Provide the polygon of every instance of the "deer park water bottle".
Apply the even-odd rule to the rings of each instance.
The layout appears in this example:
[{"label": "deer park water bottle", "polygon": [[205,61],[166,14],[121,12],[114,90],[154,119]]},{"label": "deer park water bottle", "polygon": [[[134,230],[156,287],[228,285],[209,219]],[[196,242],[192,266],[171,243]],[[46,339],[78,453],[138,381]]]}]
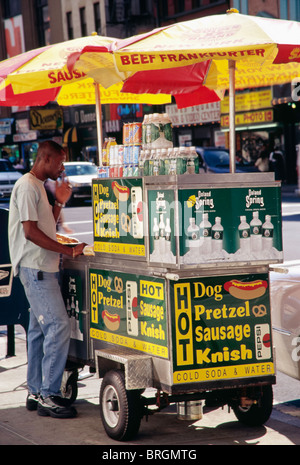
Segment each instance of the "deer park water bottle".
[{"label": "deer park water bottle", "polygon": [[212,252],[220,253],[222,251],[223,247],[223,233],[224,229],[222,225],[221,224],[221,220],[220,216],[215,218],[215,223],[212,227]]},{"label": "deer park water bottle", "polygon": [[246,216],[241,216],[240,219],[240,224],[238,228],[239,234],[240,243],[240,247],[241,251],[246,253],[249,254],[250,252],[250,226],[246,221]]},{"label": "deer park water bottle", "polygon": [[274,227],[272,223],[271,222],[271,217],[270,215],[266,215],[264,224],[262,226],[262,243],[263,249],[264,251],[269,250],[272,248],[273,244],[273,235]]},{"label": "deer park water bottle", "polygon": [[202,243],[203,251],[205,255],[209,254],[211,251],[211,243],[212,237],[211,239],[212,226],[208,219],[208,213],[203,213],[203,218],[200,224],[200,238]]},{"label": "deer park water bottle", "polygon": [[253,214],[253,218],[250,223],[250,226],[251,252],[258,253],[262,250],[262,223],[258,215],[258,211],[254,211]]}]

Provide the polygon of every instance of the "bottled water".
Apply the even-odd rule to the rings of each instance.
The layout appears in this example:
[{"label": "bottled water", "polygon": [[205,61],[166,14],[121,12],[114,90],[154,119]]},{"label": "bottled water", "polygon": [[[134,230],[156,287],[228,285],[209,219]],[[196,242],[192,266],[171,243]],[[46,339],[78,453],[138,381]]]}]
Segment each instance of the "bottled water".
[{"label": "bottled water", "polygon": [[241,216],[240,219],[241,222],[238,228],[239,232],[240,243],[240,247],[241,251],[246,253],[247,254],[251,253],[250,252],[250,226],[246,221],[246,216]]},{"label": "bottled water", "polygon": [[160,163],[159,170],[159,174],[162,175],[167,174],[165,164],[167,157],[167,149],[163,148],[162,150],[161,148]]},{"label": "bottled water", "polygon": [[262,243],[263,249],[264,251],[268,251],[272,248],[273,244],[273,235],[274,227],[272,223],[271,222],[271,216],[266,214],[265,218],[265,222],[262,226]]},{"label": "bottled water", "polygon": [[250,223],[250,230],[251,248],[251,252],[257,253],[261,252],[262,248],[262,223],[258,215],[258,211],[254,211],[253,214],[253,218]]},{"label": "bottled water", "polygon": [[195,218],[191,217],[190,219],[189,217],[189,226],[187,229],[187,245],[190,249],[195,247],[199,247],[199,243],[200,231],[199,227],[197,226],[195,222]]},{"label": "bottled water", "polygon": [[211,236],[212,230],[212,226],[208,219],[208,213],[203,213],[203,218],[200,224],[200,238],[202,245],[202,252],[206,255],[210,253],[211,253],[211,240],[212,240]]},{"label": "bottled water", "polygon": [[212,228],[212,252],[220,253],[222,251],[223,247],[223,235],[224,229],[222,225],[221,224],[221,220],[220,216],[215,218],[215,223]]}]

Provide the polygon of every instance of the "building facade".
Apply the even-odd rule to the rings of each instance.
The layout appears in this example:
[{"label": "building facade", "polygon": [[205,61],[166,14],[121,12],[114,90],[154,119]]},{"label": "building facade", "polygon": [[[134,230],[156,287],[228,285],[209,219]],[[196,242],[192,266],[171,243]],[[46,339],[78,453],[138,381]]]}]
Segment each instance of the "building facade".
[{"label": "building facade", "polygon": [[[88,35],[95,31],[100,35],[123,38],[176,22],[214,14],[224,14],[228,8],[234,7],[244,14],[300,20],[300,5],[298,0],[122,0],[0,0],[0,60],[38,47]],[[31,162],[39,141],[51,137],[68,145],[70,158],[87,158],[96,149],[96,126],[93,106],[85,106],[73,108],[63,107],[58,111],[57,104],[53,103],[44,108],[12,108],[0,107],[0,146],[16,157],[20,156],[23,160]],[[267,141],[270,147],[278,144],[284,152],[286,164],[286,182],[291,183],[296,182],[296,151],[300,143],[300,117],[299,102],[291,99],[291,85],[238,91],[237,116],[237,148],[245,158],[256,159],[262,141]],[[190,144],[197,145],[228,145],[228,104],[226,96],[222,104],[192,107],[183,112],[177,110],[176,105],[169,105],[167,109],[173,116],[174,134],[174,145]],[[145,114],[156,110],[148,105],[104,105],[103,112],[104,135],[116,137],[118,143],[122,140],[122,123],[130,121],[142,121]],[[33,113],[45,111],[62,115],[62,125],[54,128],[33,125]],[[246,106],[251,100],[251,107]],[[157,108],[160,112],[166,109]]]}]

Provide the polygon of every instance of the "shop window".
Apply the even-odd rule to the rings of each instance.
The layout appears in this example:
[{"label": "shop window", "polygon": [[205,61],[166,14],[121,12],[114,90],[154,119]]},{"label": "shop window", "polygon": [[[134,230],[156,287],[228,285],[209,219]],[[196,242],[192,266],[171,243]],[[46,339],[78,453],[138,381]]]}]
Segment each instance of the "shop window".
[{"label": "shop window", "polygon": [[66,13],[67,23],[67,27],[68,39],[73,39],[74,37],[73,30],[72,13],[71,11]]},{"label": "shop window", "polygon": [[80,15],[81,35],[83,36],[87,36],[87,29],[86,18],[86,14],[85,7],[83,7],[79,9]]},{"label": "shop window", "polygon": [[101,35],[101,23],[100,10],[100,6],[99,2],[93,3],[94,13],[95,31],[99,34]]}]

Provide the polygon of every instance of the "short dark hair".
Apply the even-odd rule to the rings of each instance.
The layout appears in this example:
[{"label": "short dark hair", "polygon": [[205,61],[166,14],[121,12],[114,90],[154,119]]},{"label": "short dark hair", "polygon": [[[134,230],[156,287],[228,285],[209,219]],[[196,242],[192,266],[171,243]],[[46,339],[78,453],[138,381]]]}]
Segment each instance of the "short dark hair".
[{"label": "short dark hair", "polygon": [[58,154],[65,153],[65,151],[63,147],[54,141],[52,140],[48,140],[40,143],[38,149],[37,154],[37,158],[43,158],[45,154],[53,153]]}]

